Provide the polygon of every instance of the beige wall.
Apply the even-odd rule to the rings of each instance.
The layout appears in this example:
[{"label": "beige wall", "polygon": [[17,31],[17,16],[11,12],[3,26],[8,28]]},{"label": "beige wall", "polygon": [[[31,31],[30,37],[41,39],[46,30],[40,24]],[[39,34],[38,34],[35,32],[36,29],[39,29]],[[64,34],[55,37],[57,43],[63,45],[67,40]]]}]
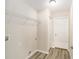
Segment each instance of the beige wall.
[{"label": "beige wall", "polygon": [[38,12],[38,18],[39,22],[38,27],[38,49],[45,51],[47,51],[48,47],[48,29],[49,17],[49,9],[46,9]]},{"label": "beige wall", "polygon": [[50,15],[51,13],[50,18],[54,17],[65,16],[69,16],[70,14],[69,15],[70,11],[61,11],[59,12],[52,12],[54,13],[50,12]]},{"label": "beige wall", "polygon": [[26,4],[26,3],[20,0],[6,0],[6,16],[5,14],[6,18],[5,20],[6,22],[5,21],[6,25],[5,23],[6,29],[5,27],[6,32],[5,35],[9,37],[9,40],[5,42],[5,52],[6,50],[5,54],[5,58],[8,59],[25,59],[29,52],[30,50],[31,52],[37,49],[37,41],[35,39],[37,35],[37,22],[32,20],[37,20],[37,14],[36,10],[35,10],[31,7],[27,5]]}]

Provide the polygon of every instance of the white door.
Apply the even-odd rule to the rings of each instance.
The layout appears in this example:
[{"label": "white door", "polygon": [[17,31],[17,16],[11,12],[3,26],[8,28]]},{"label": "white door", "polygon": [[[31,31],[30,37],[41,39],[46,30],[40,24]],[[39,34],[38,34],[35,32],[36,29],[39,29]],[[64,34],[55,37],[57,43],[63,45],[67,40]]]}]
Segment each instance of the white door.
[{"label": "white door", "polygon": [[53,21],[54,29],[54,39],[53,46],[58,47],[64,48],[68,48],[68,17],[64,16],[66,17],[56,17],[53,19],[54,23]]}]

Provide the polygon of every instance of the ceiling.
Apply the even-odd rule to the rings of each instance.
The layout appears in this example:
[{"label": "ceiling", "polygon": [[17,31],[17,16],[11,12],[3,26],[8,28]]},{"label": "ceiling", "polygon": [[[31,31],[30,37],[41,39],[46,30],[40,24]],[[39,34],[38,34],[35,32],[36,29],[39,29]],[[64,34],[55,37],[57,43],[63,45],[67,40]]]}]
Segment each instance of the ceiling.
[{"label": "ceiling", "polygon": [[70,9],[70,7],[72,0],[56,0],[56,2],[54,6],[51,6],[49,3],[50,0],[26,0],[27,3],[37,10],[42,10],[46,8],[48,8],[53,12],[57,11],[55,12],[60,11],[66,11]]}]

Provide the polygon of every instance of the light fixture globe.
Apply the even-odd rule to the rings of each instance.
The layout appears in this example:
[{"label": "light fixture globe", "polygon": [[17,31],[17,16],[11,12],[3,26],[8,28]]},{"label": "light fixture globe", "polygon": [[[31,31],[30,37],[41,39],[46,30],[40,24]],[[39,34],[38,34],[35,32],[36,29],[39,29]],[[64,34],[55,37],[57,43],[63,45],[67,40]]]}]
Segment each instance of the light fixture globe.
[{"label": "light fixture globe", "polygon": [[56,0],[50,0],[49,3],[52,7],[53,6],[56,4]]}]

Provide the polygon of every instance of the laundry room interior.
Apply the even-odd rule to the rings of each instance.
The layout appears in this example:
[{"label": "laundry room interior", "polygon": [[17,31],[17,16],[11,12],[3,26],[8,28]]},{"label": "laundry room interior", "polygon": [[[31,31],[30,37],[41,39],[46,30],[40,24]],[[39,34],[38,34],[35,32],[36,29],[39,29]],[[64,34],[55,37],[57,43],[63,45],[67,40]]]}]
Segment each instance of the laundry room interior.
[{"label": "laundry room interior", "polygon": [[72,0],[5,0],[5,58],[8,59],[73,59],[73,15],[72,17],[73,11],[72,13],[73,9]]}]

